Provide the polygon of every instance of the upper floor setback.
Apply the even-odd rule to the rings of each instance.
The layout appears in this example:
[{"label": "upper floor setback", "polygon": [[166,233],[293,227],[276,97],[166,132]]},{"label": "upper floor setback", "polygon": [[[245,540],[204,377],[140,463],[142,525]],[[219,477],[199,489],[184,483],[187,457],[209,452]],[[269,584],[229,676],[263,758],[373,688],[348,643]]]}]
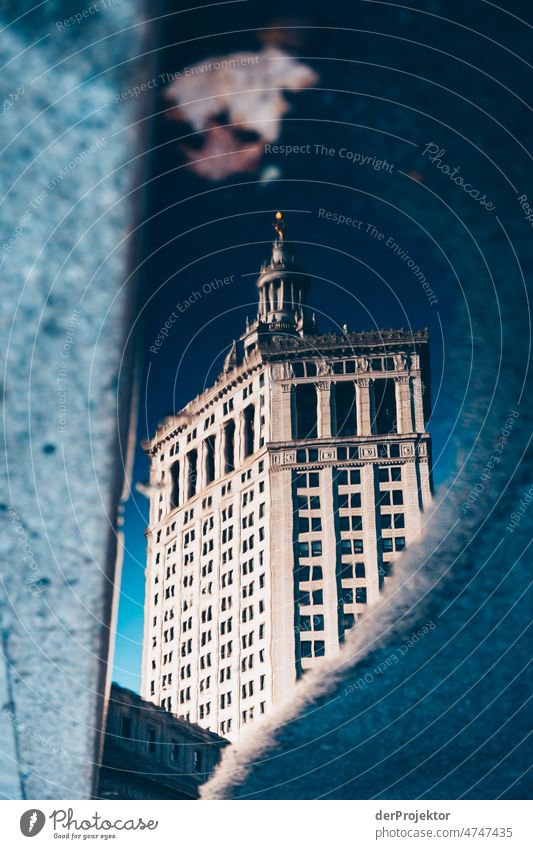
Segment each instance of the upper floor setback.
[{"label": "upper floor setback", "polygon": [[245,361],[238,365],[231,373],[223,372],[214,385],[195,398],[181,410],[161,423],[152,439],[142,442],[147,454],[156,454],[165,444],[187,436],[196,429],[207,429],[210,425],[223,420],[229,413],[245,404],[246,400],[267,386],[277,382],[313,382],[317,379],[339,381],[366,377],[374,381],[396,372],[395,377],[405,376],[422,379],[427,407],[426,420],[429,416],[429,399],[427,393],[429,382],[429,370],[426,335],[423,348],[420,342],[413,344],[410,334],[403,344],[393,343],[374,345],[367,351],[353,347],[347,351],[346,340],[342,339],[342,355],[332,356],[332,352],[316,346],[306,351],[291,349],[291,356],[280,356],[277,348],[261,345],[254,356],[255,363]]}]

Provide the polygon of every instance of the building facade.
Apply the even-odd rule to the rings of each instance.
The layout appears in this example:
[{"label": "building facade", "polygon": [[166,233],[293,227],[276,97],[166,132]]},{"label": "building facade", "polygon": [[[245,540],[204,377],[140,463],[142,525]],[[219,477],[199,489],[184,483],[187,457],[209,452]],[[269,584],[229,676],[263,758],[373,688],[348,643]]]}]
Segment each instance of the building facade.
[{"label": "building facade", "polygon": [[423,512],[431,500],[431,447],[426,425],[430,410],[428,333],[396,330],[321,335],[305,304],[310,281],[298,265],[278,217],[271,260],[261,268],[257,283],[259,301],[257,318],[231,348],[216,383],[189,403],[175,418],[165,421],[145,447],[151,462],[142,683],[143,696],[183,718],[231,739],[273,706],[289,698],[299,677],[324,657],[335,657],[348,630],[377,598],[392,569],[393,560],[421,531]]},{"label": "building facade", "polygon": [[133,692],[113,682],[109,701],[102,764],[100,769],[98,799],[198,799],[200,785],[205,783],[217,764],[223,747],[228,741],[196,725],[177,719],[162,708],[142,699]]}]

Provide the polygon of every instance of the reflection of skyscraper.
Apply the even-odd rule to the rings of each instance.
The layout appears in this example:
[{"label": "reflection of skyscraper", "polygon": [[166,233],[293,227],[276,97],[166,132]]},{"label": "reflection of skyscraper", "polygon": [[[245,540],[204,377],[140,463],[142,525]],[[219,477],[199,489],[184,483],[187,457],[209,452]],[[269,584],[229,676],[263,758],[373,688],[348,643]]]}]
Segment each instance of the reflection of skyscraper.
[{"label": "reflection of skyscraper", "polygon": [[189,403],[181,415],[162,424],[145,448],[151,459],[151,499],[147,562],[142,695],[180,716],[229,738],[290,695],[299,676],[322,656],[334,657],[348,630],[376,597],[391,571],[391,560],[420,532],[422,511],[430,502],[430,438],[424,427],[429,414],[428,381],[428,332],[387,331],[320,335],[304,304],[310,281],[296,264],[279,220],[271,260],[260,270],[258,317],[229,352],[217,382]]}]

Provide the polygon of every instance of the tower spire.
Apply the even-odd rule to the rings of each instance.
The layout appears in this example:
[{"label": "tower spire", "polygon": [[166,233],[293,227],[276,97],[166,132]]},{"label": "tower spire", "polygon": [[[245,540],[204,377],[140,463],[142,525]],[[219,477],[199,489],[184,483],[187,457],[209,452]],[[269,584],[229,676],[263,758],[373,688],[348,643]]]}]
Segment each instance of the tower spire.
[{"label": "tower spire", "polygon": [[285,223],[281,212],[277,211],[275,215],[275,219],[273,225],[276,232],[280,241],[282,241],[284,238]]},{"label": "tower spire", "polygon": [[286,224],[281,211],[277,211],[274,217],[273,226],[276,236],[273,242],[270,260],[262,265],[257,283],[259,297],[257,318],[242,338],[245,340],[245,351],[253,350],[254,341],[257,337],[313,334],[317,332],[314,319],[309,316],[305,301],[310,285],[309,278],[296,262],[293,247],[286,239]]}]

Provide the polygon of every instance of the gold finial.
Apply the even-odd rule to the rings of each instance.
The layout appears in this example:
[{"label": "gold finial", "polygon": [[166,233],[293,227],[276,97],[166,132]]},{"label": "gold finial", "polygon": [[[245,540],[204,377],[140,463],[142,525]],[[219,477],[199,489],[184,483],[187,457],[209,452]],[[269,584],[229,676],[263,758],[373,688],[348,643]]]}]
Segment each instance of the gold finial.
[{"label": "gold finial", "polygon": [[283,220],[282,213],[278,210],[275,215],[275,221],[273,226],[280,240],[283,240],[284,236],[285,223]]}]

